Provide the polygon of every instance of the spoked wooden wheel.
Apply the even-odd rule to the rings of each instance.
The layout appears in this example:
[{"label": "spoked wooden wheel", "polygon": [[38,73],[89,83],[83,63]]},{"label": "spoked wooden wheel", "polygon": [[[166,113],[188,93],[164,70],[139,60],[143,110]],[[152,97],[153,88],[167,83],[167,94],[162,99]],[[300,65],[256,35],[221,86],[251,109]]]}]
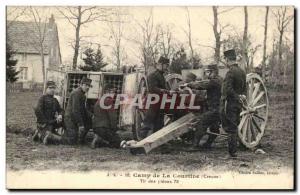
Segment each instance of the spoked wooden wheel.
[{"label": "spoked wooden wheel", "polygon": [[[144,117],[145,119],[146,110],[139,109],[138,106],[135,110],[134,122],[133,127],[133,135],[135,140],[140,140],[142,139],[140,134],[140,130],[143,125]],[[145,101],[148,93],[148,88],[146,80],[147,79],[143,77],[143,79],[142,77],[138,86],[138,91],[137,93],[141,95],[143,103]]]},{"label": "spoked wooden wheel", "polygon": [[167,87],[168,89],[173,90],[177,88],[179,84],[179,81],[180,83],[183,79],[181,75],[177,74],[169,74],[165,76]]},{"label": "spoked wooden wheel", "polygon": [[247,101],[244,103],[242,112],[240,114],[241,119],[238,130],[238,134],[241,141],[247,148],[253,148],[258,145],[261,139],[264,134],[267,122],[268,116],[268,112],[269,104],[267,91],[265,86],[260,76],[254,73],[247,74]]}]

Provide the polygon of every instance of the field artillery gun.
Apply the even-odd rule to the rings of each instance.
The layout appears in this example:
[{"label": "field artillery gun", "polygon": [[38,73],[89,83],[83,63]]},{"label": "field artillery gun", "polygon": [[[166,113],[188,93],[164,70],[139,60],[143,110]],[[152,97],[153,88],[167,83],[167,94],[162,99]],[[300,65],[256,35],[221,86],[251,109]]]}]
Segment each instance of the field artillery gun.
[{"label": "field artillery gun", "polygon": [[[110,83],[117,91],[118,94],[127,94],[130,98],[138,94],[142,96],[146,96],[148,92],[148,86],[146,76],[143,71],[139,71],[126,74],[119,72],[100,72],[78,71],[63,71],[47,69],[47,80],[51,80],[55,81],[58,87],[58,92],[56,96],[63,108],[66,108],[69,96],[72,90],[79,86],[82,77],[86,77],[92,80],[92,87],[86,95],[87,97],[86,106],[91,109],[95,103],[103,94],[103,87],[106,83]],[[140,131],[145,115],[145,111],[137,107],[125,106],[120,106],[118,110],[118,116],[115,121],[118,125],[119,129],[132,131],[134,140],[136,141],[122,143],[124,147],[129,148],[132,153],[147,153],[157,147],[190,131],[189,124],[195,120],[195,115],[191,112],[180,118],[175,120],[172,114],[165,114],[165,127],[142,140],[140,135]],[[238,133],[241,143],[248,148],[253,148],[258,145],[263,136],[267,124],[269,103],[267,91],[262,79],[257,73],[249,73],[247,76],[247,100],[243,105],[243,110],[240,115],[241,117]],[[193,72],[199,79],[203,78],[204,74],[202,69],[194,70],[183,70],[182,75],[176,74],[165,75],[169,89],[173,89],[178,83],[184,79],[188,72]],[[219,72],[220,76],[224,77],[226,73],[227,69],[220,67]],[[223,133],[219,136],[226,136]],[[208,133],[211,133],[208,128]]]},{"label": "field artillery gun", "polygon": [[[247,99],[243,103],[243,108],[240,114],[241,119],[238,128],[238,135],[241,142],[246,148],[253,148],[258,145],[264,134],[268,118],[269,103],[267,90],[260,76],[255,73],[249,73],[246,78],[247,84]],[[137,141],[126,142],[122,142],[121,146],[125,148],[129,148],[132,154],[148,153],[155,148],[190,131],[190,123],[193,123],[197,118],[195,114],[191,112],[173,122],[167,122],[165,127],[160,130],[141,140],[139,136],[139,130],[143,122],[145,114],[142,110],[136,109],[135,120],[135,137]],[[166,78],[169,88],[172,89],[172,87],[177,86],[177,83],[183,80],[184,75],[187,75],[188,72],[192,72],[197,75],[198,79],[202,79],[204,75],[202,68],[197,70],[184,70],[181,75],[174,74],[172,75],[167,75]],[[227,137],[227,136],[219,123],[221,134],[212,133],[208,127],[207,133]],[[219,74],[223,79],[228,69],[224,68],[219,70]],[[142,85],[141,89],[147,86],[143,83],[139,83]],[[143,89],[143,93],[146,93],[147,89]]]}]

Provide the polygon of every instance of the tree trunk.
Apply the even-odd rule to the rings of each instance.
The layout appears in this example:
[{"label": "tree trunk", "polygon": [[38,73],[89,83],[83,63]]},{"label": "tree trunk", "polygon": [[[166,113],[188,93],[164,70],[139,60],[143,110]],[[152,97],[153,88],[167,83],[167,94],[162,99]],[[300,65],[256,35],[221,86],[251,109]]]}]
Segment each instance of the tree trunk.
[{"label": "tree trunk", "polygon": [[250,67],[247,51],[248,35],[248,11],[246,5],[244,8],[244,28],[243,39],[242,52],[242,56],[245,63],[245,68],[246,72],[250,72],[248,71],[253,67]]},{"label": "tree trunk", "polygon": [[264,31],[264,37],[263,50],[263,54],[262,69],[262,75],[263,79],[265,79],[266,65],[266,45],[267,39],[268,23],[268,18],[269,8],[270,7],[266,6],[265,24]]},{"label": "tree trunk", "polygon": [[79,6],[78,9],[78,13],[77,24],[76,28],[75,43],[74,51],[73,62],[73,69],[75,70],[77,67],[77,63],[79,51],[80,34],[81,20],[82,13],[81,12],[81,6]]},{"label": "tree trunk", "polygon": [[215,37],[215,52],[214,57],[216,62],[218,63],[220,60],[220,46],[221,48],[220,33],[218,31],[218,11],[216,6],[213,6],[213,10],[214,20],[213,29]]},{"label": "tree trunk", "polygon": [[46,88],[46,80],[45,71],[45,67],[44,52],[43,43],[40,44],[41,46],[40,45],[41,49],[40,54],[42,65],[42,70],[43,84],[43,92],[45,92]]}]

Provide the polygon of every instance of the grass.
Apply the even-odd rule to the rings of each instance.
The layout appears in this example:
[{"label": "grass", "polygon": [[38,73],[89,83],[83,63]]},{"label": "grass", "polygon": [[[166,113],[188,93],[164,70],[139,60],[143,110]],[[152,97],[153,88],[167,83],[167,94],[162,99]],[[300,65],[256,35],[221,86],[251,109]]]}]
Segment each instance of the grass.
[{"label": "grass", "polygon": [[240,152],[242,157],[239,161],[232,161],[224,160],[227,150],[226,141],[221,138],[217,138],[213,151],[187,152],[183,150],[181,145],[173,144],[158,149],[145,156],[131,156],[128,151],[119,149],[101,148],[93,150],[86,146],[45,146],[40,144],[32,143],[30,135],[35,127],[35,118],[33,109],[41,93],[33,92],[27,92],[11,94],[7,97],[7,135],[6,139],[7,147],[7,160],[8,168],[14,170],[33,169],[37,170],[56,169],[70,171],[111,170],[180,170],[184,171],[201,170],[238,170],[246,168],[252,170],[272,170],[284,167],[292,168],[294,160],[294,93],[289,91],[269,91],[270,102],[269,119],[265,134],[261,142],[261,146],[266,153],[265,155],[254,154],[251,150]]}]

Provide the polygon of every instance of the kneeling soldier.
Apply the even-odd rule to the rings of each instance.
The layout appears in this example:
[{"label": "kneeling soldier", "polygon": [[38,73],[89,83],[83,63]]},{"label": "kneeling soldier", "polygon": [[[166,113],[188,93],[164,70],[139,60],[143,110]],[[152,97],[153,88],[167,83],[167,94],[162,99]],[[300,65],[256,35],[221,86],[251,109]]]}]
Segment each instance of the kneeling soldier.
[{"label": "kneeling soldier", "polygon": [[[218,76],[218,68],[216,64],[212,65],[208,65],[205,69],[205,75],[206,79],[199,82],[193,82],[186,85],[192,89],[203,90],[207,90],[207,110],[203,113],[199,114],[199,118],[197,119],[196,130],[193,141],[193,148],[198,148],[201,139],[206,133],[208,128],[215,133],[219,131],[218,127],[220,122],[219,109],[221,94],[222,78]],[[216,135],[209,135],[207,142],[202,146],[206,148],[210,148],[212,143],[216,139]]]},{"label": "kneeling soldier", "polygon": [[86,135],[91,126],[90,122],[91,124],[92,113],[89,112],[86,106],[86,94],[91,86],[91,84],[92,80],[85,77],[83,77],[81,81],[80,86],[73,91],[71,92],[70,96],[65,113],[65,123],[66,129],[62,137],[63,139],[63,143],[72,145],[77,143],[78,144],[83,144]]},{"label": "kneeling soldier", "polygon": [[34,135],[33,136],[33,140],[36,141],[41,141],[45,142],[45,137],[47,140],[47,135],[51,133],[55,136],[55,129],[56,129],[62,126],[62,116],[63,110],[59,104],[58,100],[54,97],[54,95],[56,87],[55,82],[49,80],[46,84],[46,91],[44,95],[39,99],[36,107],[35,108],[35,112],[37,119],[37,129]]},{"label": "kneeling soldier", "polygon": [[94,138],[91,144],[91,148],[95,148],[100,145],[102,144],[107,145],[110,147],[116,148],[120,146],[120,144],[121,140],[116,132],[117,131],[118,115],[117,108],[115,108],[116,89],[114,89],[112,85],[108,84],[106,84],[104,90],[104,95],[110,95],[108,96],[99,98],[94,107],[93,130],[95,134],[94,133]]}]

